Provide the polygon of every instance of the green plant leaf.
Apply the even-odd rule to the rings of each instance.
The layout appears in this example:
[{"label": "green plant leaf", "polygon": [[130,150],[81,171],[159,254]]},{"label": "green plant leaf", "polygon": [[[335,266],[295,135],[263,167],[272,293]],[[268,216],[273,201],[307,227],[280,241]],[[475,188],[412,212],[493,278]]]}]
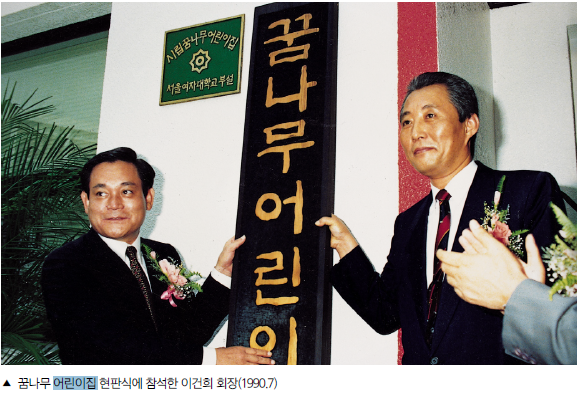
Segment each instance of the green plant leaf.
[{"label": "green plant leaf", "polygon": [[72,139],[76,133],[72,127],[61,128],[54,124],[49,127],[42,128],[31,119],[51,113],[55,107],[46,103],[49,98],[35,99],[35,92],[26,98],[22,104],[15,103],[16,82],[12,87],[7,86],[2,99],[1,192],[2,239],[1,252],[2,282],[2,364],[59,364],[58,349],[46,317],[40,283],[42,264],[46,256],[53,250],[74,239],[88,230],[89,223],[79,198],[80,188],[78,174],[82,167],[96,152],[96,144],[81,148],[74,144]]},{"label": "green plant leaf", "polygon": [[507,176],[503,175],[500,180],[496,188],[496,192],[497,191],[501,193],[503,192],[503,187],[506,177]]},{"label": "green plant leaf", "polygon": [[565,238],[568,239],[574,238],[577,234],[577,229],[576,225],[572,222],[560,208],[551,202],[550,201],[550,206],[551,206],[558,221],[561,226],[563,231],[566,236]]}]

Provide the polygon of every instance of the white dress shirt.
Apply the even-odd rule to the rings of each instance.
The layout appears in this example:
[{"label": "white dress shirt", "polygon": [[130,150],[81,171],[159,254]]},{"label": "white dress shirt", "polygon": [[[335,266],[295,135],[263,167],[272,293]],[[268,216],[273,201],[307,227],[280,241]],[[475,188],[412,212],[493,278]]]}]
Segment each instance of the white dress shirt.
[{"label": "white dress shirt", "polygon": [[[447,249],[451,250],[456,235],[458,226],[468,193],[477,170],[477,164],[472,160],[468,165],[459,172],[447,185],[445,189],[451,196],[449,200],[450,210],[450,225],[448,245]],[[429,210],[427,230],[426,251],[426,260],[427,288],[433,279],[433,265],[435,257],[435,243],[439,221],[439,202],[435,198],[440,190],[431,184],[433,200]],[[482,210],[483,208],[483,200],[482,202]]]},{"label": "white dress shirt", "polygon": [[[137,259],[149,281],[149,286],[151,284],[143,256],[141,250],[141,238],[139,234],[136,240],[131,244],[105,237],[99,234],[101,238],[113,252],[115,252],[127,265],[130,270],[130,260],[126,254],[127,247],[132,246],[137,249]],[[203,347],[203,354],[202,365],[215,365],[217,361],[216,349]],[[228,288],[231,288],[231,277],[225,275],[221,273],[214,268],[211,272],[212,277],[221,284]],[[200,279],[197,284],[202,285],[205,279]]]},{"label": "white dress shirt", "polygon": [[99,234],[101,238],[113,252],[114,252],[125,262],[130,270],[130,260],[126,254],[126,251],[129,246],[135,247],[137,252],[137,259],[147,278],[150,286],[150,281],[149,277],[143,256],[141,250],[141,239],[139,234],[136,240],[132,244],[128,244],[124,242],[105,237]]}]

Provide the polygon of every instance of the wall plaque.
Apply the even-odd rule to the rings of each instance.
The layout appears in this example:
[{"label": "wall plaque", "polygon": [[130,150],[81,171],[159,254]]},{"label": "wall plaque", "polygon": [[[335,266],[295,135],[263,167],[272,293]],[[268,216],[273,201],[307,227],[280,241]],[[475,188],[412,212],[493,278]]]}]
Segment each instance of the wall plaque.
[{"label": "wall plaque", "polygon": [[332,263],[332,251],[329,246],[330,235],[328,229],[315,226],[315,220],[333,213],[334,193],[337,38],[338,32],[338,3],[276,3],[257,7],[255,11],[252,44],[236,234],[248,236],[245,244],[236,252],[232,281],[232,290],[228,332],[228,345],[241,345],[269,349],[278,364],[330,364],[331,291],[329,273]]},{"label": "wall plaque", "polygon": [[244,22],[244,14],[229,18],[169,31],[165,33],[160,105],[164,105],[236,93],[240,92]]}]

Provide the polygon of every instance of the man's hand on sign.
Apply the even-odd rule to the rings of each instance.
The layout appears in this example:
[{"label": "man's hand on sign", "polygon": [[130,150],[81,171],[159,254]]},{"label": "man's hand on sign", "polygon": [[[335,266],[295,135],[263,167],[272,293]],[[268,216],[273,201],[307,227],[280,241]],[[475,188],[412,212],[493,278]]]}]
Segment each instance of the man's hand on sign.
[{"label": "man's hand on sign", "polygon": [[314,224],[319,227],[328,226],[331,233],[331,239],[330,246],[337,251],[341,259],[359,245],[347,226],[340,218],[333,214],[331,217],[322,217]]},{"label": "man's hand on sign", "polygon": [[224,246],[223,250],[218,258],[215,268],[217,270],[221,273],[227,276],[231,277],[232,273],[233,261],[235,252],[245,241],[246,238],[245,235],[235,240],[235,236],[228,240]]}]

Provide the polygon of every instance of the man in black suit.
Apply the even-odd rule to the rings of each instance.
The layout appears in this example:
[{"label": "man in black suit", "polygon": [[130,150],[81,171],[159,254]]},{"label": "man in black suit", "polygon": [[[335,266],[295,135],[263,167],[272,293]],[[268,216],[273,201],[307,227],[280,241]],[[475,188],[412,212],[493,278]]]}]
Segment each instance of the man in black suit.
[{"label": "man in black suit", "polygon": [[[436,238],[441,228],[449,243],[439,242],[446,250],[463,251],[457,239],[472,219],[481,220],[484,216],[484,202],[493,203],[499,181],[506,176],[499,208],[504,209],[509,205],[509,218],[507,225],[511,231],[526,229],[533,233],[539,245],[548,245],[559,228],[548,204],[552,201],[563,209],[558,185],[550,174],[530,171],[495,171],[473,160],[474,139],[479,127],[477,98],[473,89],[465,80],[447,73],[435,72],[419,75],[410,83],[400,115],[400,141],[407,158],[416,170],[430,179],[432,190],[426,197],[397,217],[388,260],[382,274],[377,273],[345,224],[336,216],[321,218],[316,224],[330,226],[332,247],[336,249],[341,259],[332,269],[331,277],[334,287],[356,312],[379,333],[388,334],[402,328],[403,364],[501,364],[509,361],[501,344],[502,316],[501,311],[491,310],[467,303],[458,297],[436,264]],[[440,191],[444,193],[441,201],[433,199]],[[446,207],[450,210],[440,216],[440,207]],[[448,222],[447,228],[439,227],[439,222]]]},{"label": "man in black suit", "polygon": [[532,364],[558,364],[577,365],[577,298],[556,294],[550,295],[551,288],[545,284],[545,270],[539,250],[531,234],[526,237],[527,263],[520,261],[503,245],[486,232],[476,221],[472,219],[469,229],[464,230],[459,240],[465,251],[461,253],[438,250],[437,255],[441,262],[449,283],[460,297],[467,302],[488,308],[505,311],[502,333],[502,340],[506,353]]},{"label": "man in black suit", "polygon": [[161,297],[169,285],[159,280],[143,247],[143,243],[155,251],[157,260],[170,258],[179,263],[179,254],[171,245],[141,238],[140,229],[147,211],[152,208],[155,193],[152,187],[155,175],[153,168],[128,148],[117,148],[97,155],[88,161],[81,172],[81,198],[92,227],[88,233],[52,252],[45,260],[42,275],[42,284],[48,317],[58,340],[61,359],[63,364],[220,364],[273,364],[269,352],[242,347],[208,349],[203,347],[229,311],[229,288],[223,285],[228,283],[235,251],[244,241],[244,237],[227,242],[212,273],[202,286],[203,292],[176,302],[175,306]]}]

